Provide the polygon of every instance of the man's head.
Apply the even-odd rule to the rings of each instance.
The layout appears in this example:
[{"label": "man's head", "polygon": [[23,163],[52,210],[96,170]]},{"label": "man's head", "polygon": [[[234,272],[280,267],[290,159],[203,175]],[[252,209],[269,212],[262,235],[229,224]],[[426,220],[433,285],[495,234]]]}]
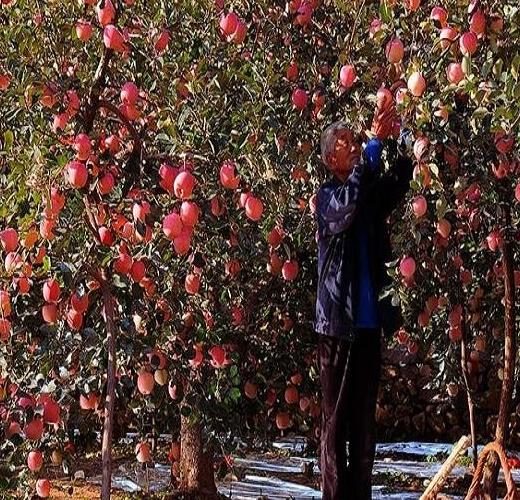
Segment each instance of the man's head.
[{"label": "man's head", "polygon": [[335,176],[344,181],[350,174],[353,168],[360,158],[361,150],[360,145],[355,138],[354,133],[350,130],[345,122],[338,121],[326,128],[322,134],[321,139],[321,154],[322,160]]}]

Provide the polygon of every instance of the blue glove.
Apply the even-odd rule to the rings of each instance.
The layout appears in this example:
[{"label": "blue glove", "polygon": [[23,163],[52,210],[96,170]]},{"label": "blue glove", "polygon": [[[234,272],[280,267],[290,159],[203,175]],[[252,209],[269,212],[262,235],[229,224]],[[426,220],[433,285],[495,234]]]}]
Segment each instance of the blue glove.
[{"label": "blue glove", "polygon": [[383,148],[383,144],[381,140],[375,138],[369,140],[366,145],[364,149],[364,153],[366,161],[368,166],[372,172],[376,172],[381,166],[381,159]]}]

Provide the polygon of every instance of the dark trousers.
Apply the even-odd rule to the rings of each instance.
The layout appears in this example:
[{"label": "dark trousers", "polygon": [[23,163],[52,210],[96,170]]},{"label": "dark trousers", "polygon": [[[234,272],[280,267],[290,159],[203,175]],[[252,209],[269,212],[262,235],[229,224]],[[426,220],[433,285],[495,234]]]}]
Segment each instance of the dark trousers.
[{"label": "dark trousers", "polygon": [[[322,394],[321,459],[322,486],[323,500],[364,500],[371,499],[372,473],[375,451],[375,412],[381,368],[381,336],[379,330],[359,330],[358,338],[352,342],[320,334],[319,343],[320,375]],[[347,440],[349,444],[347,462]]]}]

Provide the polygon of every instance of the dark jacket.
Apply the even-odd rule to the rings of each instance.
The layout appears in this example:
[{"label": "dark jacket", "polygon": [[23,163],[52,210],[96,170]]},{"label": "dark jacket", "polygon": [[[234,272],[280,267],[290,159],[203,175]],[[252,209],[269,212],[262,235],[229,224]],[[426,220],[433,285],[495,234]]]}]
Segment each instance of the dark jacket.
[{"label": "dark jacket", "polygon": [[[411,160],[399,154],[393,167],[387,172],[379,176],[372,175],[363,161],[355,167],[345,184],[335,178],[321,186],[318,192],[316,213],[318,225],[318,282],[315,329],[319,333],[349,339],[355,338],[353,311],[357,310],[356,306],[358,285],[357,247],[354,237],[358,223],[365,225],[368,235],[368,245],[371,279],[375,293],[378,297],[383,288],[390,282],[385,263],[392,260],[391,248],[386,219],[402,201],[408,189],[413,171],[413,164]],[[380,323],[385,334],[390,336],[399,328],[401,320],[399,310],[391,305],[391,296],[378,300],[378,314]]]}]

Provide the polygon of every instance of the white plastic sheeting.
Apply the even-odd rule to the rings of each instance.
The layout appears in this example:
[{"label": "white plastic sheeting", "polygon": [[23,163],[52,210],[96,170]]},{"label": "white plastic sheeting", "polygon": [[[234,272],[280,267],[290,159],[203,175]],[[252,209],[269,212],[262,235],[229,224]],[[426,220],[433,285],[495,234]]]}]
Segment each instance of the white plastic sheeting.
[{"label": "white plastic sheeting", "polygon": [[[234,461],[236,467],[246,471],[245,476],[241,480],[223,482],[218,485],[219,491],[234,500],[256,499],[262,496],[269,499],[292,500],[321,499],[320,491],[276,476],[282,474],[289,477],[293,474],[302,474],[302,469],[312,465],[314,475],[319,474],[316,458],[300,457],[307,447],[307,440],[302,437],[290,437],[273,442],[273,448],[286,451],[289,456],[250,453],[243,457],[236,457]],[[441,466],[441,462],[425,461],[426,457],[449,453],[453,445],[446,443],[426,443],[409,442],[405,443],[385,443],[377,445],[377,457],[374,468],[375,477],[379,474],[395,474],[422,479],[431,479]],[[146,469],[136,463],[128,463],[120,466],[114,470],[112,483],[114,488],[130,493],[139,492],[153,492],[168,491],[170,480],[170,465],[157,464]],[[404,491],[393,492],[382,486],[373,486],[373,499],[400,500],[417,500],[421,494]],[[452,476],[459,477],[470,472],[466,467],[458,466],[452,471]],[[520,484],[520,470],[514,470],[513,477],[516,482]],[[88,479],[90,483],[101,484],[101,476]]]}]

